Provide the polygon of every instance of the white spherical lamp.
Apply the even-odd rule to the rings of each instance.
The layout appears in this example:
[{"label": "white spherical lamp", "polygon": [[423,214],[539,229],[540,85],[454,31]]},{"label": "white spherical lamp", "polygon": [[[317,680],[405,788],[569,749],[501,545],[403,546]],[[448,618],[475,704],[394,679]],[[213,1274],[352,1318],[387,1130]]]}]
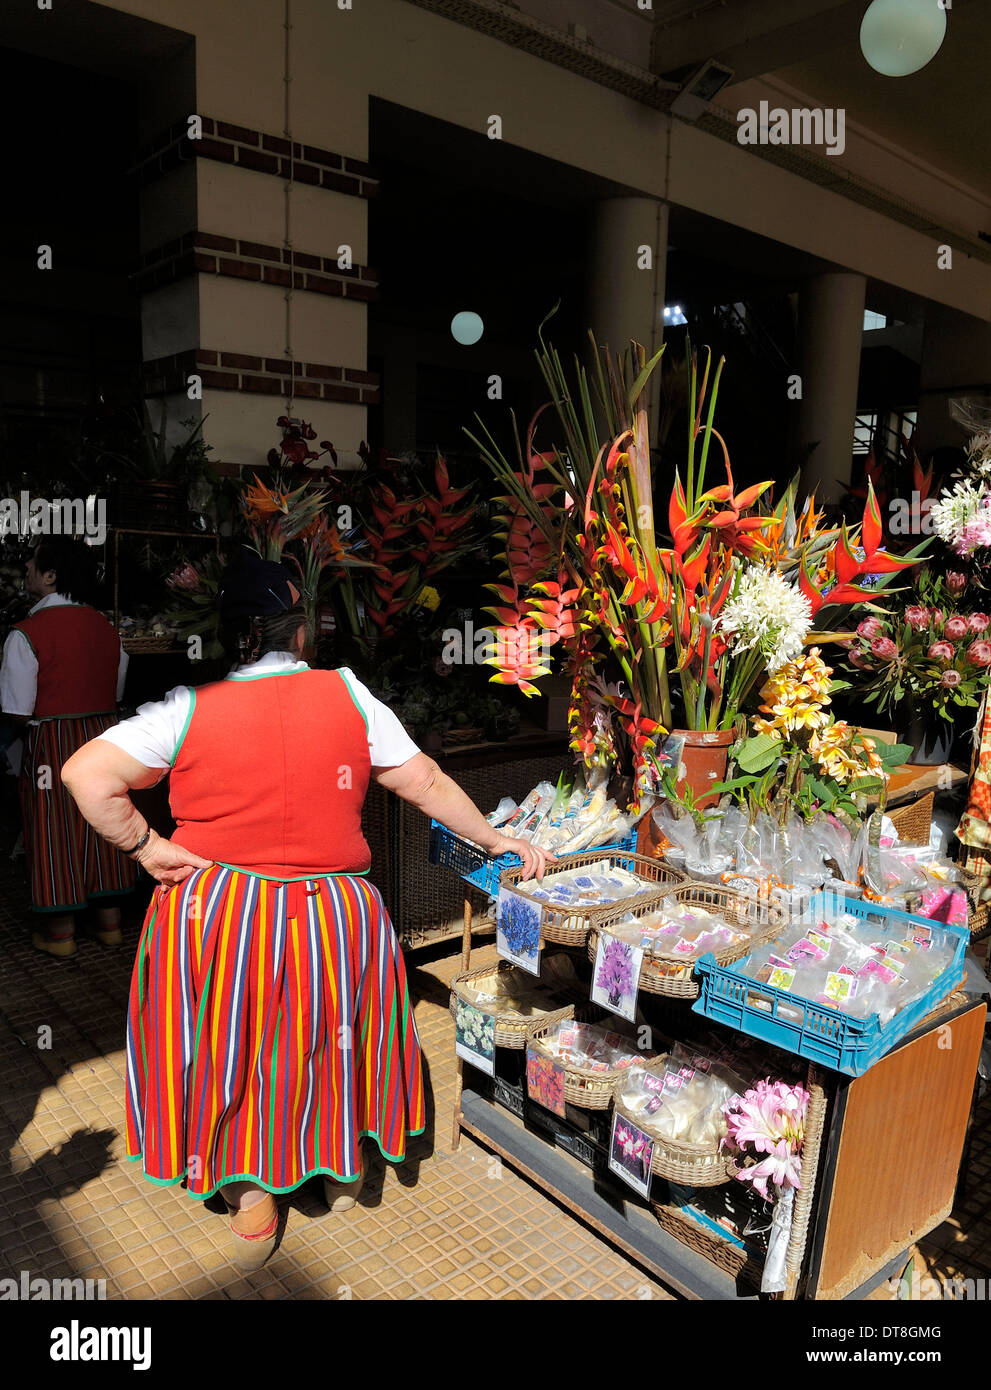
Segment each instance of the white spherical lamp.
[{"label": "white spherical lamp", "polygon": [[470,311],[461,311],[453,316],[451,323],[451,332],[456,342],[462,345],[473,345],[481,339],[484,331],[483,321],[477,313]]},{"label": "white spherical lamp", "polygon": [[883,75],[894,77],[910,75],[925,66],[939,51],[945,36],[947,24],[946,10],[935,0],[873,0],[863,17],[860,33],[860,42],[863,54],[871,67]]}]

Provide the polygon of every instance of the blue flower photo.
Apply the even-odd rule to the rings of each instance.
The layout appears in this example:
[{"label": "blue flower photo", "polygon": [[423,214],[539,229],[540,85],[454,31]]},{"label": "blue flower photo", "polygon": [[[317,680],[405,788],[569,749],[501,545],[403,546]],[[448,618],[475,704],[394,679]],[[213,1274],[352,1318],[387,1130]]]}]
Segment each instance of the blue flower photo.
[{"label": "blue flower photo", "polygon": [[540,941],[541,910],[537,905],[503,887],[499,895],[497,911],[497,944],[500,954],[519,963],[532,972],[538,956]]}]

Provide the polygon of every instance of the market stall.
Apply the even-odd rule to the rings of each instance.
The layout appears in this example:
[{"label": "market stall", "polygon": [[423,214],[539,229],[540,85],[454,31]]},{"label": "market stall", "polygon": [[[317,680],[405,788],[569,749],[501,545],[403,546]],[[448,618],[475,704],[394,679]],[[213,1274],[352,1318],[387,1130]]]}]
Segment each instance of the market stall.
[{"label": "market stall", "polygon": [[[555,448],[536,452],[532,427],[514,465],[488,436],[476,441],[504,492],[505,572],[497,585],[498,677],[532,694],[557,659],[572,675],[569,727],[576,767],[495,805],[498,782],[484,803],[492,825],[555,855],[540,881],[525,881],[518,859],[496,860],[434,825],[429,858],[488,896],[496,918],[496,957],[472,968],[473,903],[466,895],[461,970],[452,983],[451,1006],[460,1074],[452,1142],[469,1131],[688,1297],[859,1298],[904,1265],[909,1246],[950,1214],[967,1133],[984,1033],[986,977],[970,946],[986,930],[986,884],[962,867],[933,803],[967,780],[952,760],[954,737],[985,694],[991,657],[975,579],[923,561],[925,544],[897,553],[868,480],[860,522],[831,524],[792,484],[775,503],[768,482],[739,490],[713,419],[720,368],[689,358],[687,468],[676,470],[667,515],[671,546],[660,545],[642,390],[656,364],[637,350],[616,365],[602,352],[597,382],[545,350],[539,355],[558,417]],[[888,719],[890,730],[839,716],[841,702]],[[711,447],[727,480],[711,486]]]}]

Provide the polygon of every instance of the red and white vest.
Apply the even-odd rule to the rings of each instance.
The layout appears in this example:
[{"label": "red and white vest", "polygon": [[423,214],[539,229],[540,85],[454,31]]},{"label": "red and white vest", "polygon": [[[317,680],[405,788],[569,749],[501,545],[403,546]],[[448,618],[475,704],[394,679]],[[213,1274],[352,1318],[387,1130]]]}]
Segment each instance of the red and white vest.
[{"label": "red and white vest", "polygon": [[35,718],[66,717],[115,712],[117,683],[121,648],[119,636],[110,622],[94,609],[84,605],[59,605],[45,608],[13,625],[27,637],[38,662],[37,690],[33,714]]},{"label": "red and white vest", "polygon": [[196,689],[186,731],[175,756],[170,783],[170,803],[177,827],[172,839],[202,857],[259,875],[282,880],[368,871],[371,855],[361,827],[361,812],[371,775],[366,721],[342,676],[335,671],[303,670],[226,680]]}]

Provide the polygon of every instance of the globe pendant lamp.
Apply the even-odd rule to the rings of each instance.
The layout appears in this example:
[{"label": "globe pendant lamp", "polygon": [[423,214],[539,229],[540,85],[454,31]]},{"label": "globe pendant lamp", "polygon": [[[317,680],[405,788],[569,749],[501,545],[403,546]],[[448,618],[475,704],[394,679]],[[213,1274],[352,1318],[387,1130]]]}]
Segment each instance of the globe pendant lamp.
[{"label": "globe pendant lamp", "polygon": [[947,24],[946,11],[937,0],[873,0],[863,17],[860,32],[861,49],[870,66],[883,75],[894,77],[906,76],[920,70],[937,54],[944,40]]}]

